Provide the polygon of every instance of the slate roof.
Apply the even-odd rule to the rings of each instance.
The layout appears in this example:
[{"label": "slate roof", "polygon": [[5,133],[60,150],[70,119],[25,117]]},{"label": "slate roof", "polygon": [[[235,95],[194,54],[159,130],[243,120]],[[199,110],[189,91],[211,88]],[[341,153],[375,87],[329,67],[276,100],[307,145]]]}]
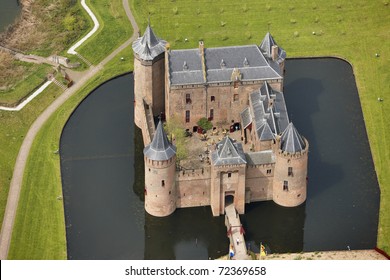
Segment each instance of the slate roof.
[{"label": "slate roof", "polygon": [[144,148],[143,152],[146,157],[152,160],[168,160],[174,156],[175,156],[176,152],[176,147],[169,142],[166,134],[163,128],[161,121],[160,121],[155,132],[152,142]]},{"label": "slate roof", "polygon": [[278,55],[277,62],[279,63],[286,59],[286,53],[284,49],[277,45],[277,44],[270,33],[268,32],[264,38],[261,44],[260,43],[260,48],[263,53],[268,59],[272,59],[272,46],[276,45],[277,46],[278,46]]},{"label": "slate roof", "polygon": [[133,50],[141,59],[146,60],[152,60],[159,55],[164,52],[165,52],[165,46],[167,43],[166,41],[159,38],[155,35],[152,29],[149,24],[148,25],[143,36],[138,38],[133,42],[132,46]]},{"label": "slate roof", "polygon": [[274,154],[272,150],[266,150],[268,151],[253,152],[247,153],[245,154],[247,163],[250,165],[270,164],[275,163],[275,158]]},{"label": "slate roof", "polygon": [[[199,49],[179,50],[171,50],[169,56],[169,72],[171,85],[181,85],[207,83],[231,82],[232,73],[235,68],[239,70],[241,74],[241,81],[246,81],[272,79],[282,79],[279,67],[276,63],[265,58],[258,46],[254,45],[246,46],[234,46],[230,47],[204,48],[204,56],[206,75],[206,80],[203,79],[202,58]],[[188,69],[183,69],[184,62],[188,64]]]},{"label": "slate roof", "polygon": [[217,145],[216,151],[212,152],[211,158],[212,160],[212,164],[216,166],[221,165],[231,165],[246,164],[246,160],[241,143],[233,143],[233,140],[227,136],[222,139]]},{"label": "slate roof", "polygon": [[240,113],[242,124],[243,129],[247,128],[252,122],[252,117],[250,112],[250,108],[248,107],[245,109]]},{"label": "slate roof", "polygon": [[293,153],[300,152],[306,148],[306,144],[303,138],[298,132],[293,124],[294,123],[289,123],[289,124],[282,134],[281,136],[280,143],[280,148],[281,150],[289,153]]},{"label": "slate roof", "polygon": [[[269,140],[274,139],[275,135],[282,133],[288,125],[289,120],[283,93],[274,90],[266,81],[261,88],[250,95],[250,106],[253,116],[254,124],[253,128],[256,129],[257,136],[259,140]],[[247,118],[247,116],[241,115],[243,121],[243,117]]]}]

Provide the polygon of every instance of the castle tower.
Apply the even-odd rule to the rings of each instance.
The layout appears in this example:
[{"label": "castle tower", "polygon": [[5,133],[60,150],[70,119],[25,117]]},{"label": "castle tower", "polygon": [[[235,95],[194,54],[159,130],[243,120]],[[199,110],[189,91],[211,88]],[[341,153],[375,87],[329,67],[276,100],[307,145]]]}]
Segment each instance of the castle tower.
[{"label": "castle tower", "polygon": [[280,74],[283,75],[284,71],[284,64],[286,56],[286,53],[284,49],[283,49],[279,46],[277,44],[270,33],[268,32],[260,45],[260,48],[265,57],[270,61],[274,61],[275,62],[279,65],[280,69]]},{"label": "castle tower", "polygon": [[275,162],[273,189],[273,200],[278,204],[282,206],[291,207],[297,206],[301,204],[306,200],[307,188],[307,174],[308,152],[309,145],[307,140],[300,135],[292,123],[290,123],[277,141],[275,155]]},{"label": "castle tower", "polygon": [[167,216],[174,212],[176,208],[176,190],[175,181],[176,159],[176,147],[169,142],[163,128],[161,121],[160,121],[155,132],[152,142],[144,148],[145,174],[145,210],[151,215],[160,217]]},{"label": "castle tower", "polygon": [[225,208],[229,202],[233,202],[236,209],[239,214],[244,214],[245,210],[245,189],[246,167],[246,158],[241,143],[234,143],[230,137],[226,136],[222,141],[218,143],[216,149],[211,156],[211,180],[210,205],[212,210],[213,216],[219,216],[220,214],[224,214]]},{"label": "castle tower", "polygon": [[142,129],[144,129],[145,113],[145,107],[152,109],[153,116],[157,116],[165,110],[164,100],[164,78],[165,66],[164,62],[165,46],[167,42],[157,37],[153,31],[149,24],[148,25],[143,36],[135,40],[132,45],[134,56],[134,85],[135,107],[135,115],[134,117],[136,125]]}]

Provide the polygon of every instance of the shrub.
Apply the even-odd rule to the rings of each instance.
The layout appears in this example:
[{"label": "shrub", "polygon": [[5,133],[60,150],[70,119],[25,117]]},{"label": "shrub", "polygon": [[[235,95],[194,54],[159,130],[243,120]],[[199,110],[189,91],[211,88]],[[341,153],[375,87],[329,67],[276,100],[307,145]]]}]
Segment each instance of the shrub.
[{"label": "shrub", "polygon": [[206,118],[204,117],[202,118],[197,122],[198,126],[202,127],[205,130],[209,130],[213,127],[212,123]]}]

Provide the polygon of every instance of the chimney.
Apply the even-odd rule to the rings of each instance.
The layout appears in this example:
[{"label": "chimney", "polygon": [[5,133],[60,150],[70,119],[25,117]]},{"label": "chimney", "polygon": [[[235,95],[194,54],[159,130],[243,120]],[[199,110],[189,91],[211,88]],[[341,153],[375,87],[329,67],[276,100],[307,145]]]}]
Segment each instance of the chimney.
[{"label": "chimney", "polygon": [[271,54],[272,60],[276,61],[274,60],[276,60],[278,56],[278,52],[279,50],[277,45],[273,45],[271,50]]},{"label": "chimney", "polygon": [[203,41],[199,41],[199,50],[201,55],[205,54],[204,53],[204,42]]},{"label": "chimney", "polygon": [[201,58],[202,67],[203,77],[205,84],[207,81],[207,77],[205,61],[204,52],[204,43],[203,41],[199,41],[199,50]]}]

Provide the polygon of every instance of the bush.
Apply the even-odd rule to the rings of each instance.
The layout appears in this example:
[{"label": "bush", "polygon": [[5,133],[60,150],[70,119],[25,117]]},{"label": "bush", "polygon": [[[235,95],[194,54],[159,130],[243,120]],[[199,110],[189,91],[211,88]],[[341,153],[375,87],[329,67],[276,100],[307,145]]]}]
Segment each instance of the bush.
[{"label": "bush", "polygon": [[211,122],[206,118],[204,118],[206,117],[202,118],[197,122],[198,126],[202,127],[205,130],[210,130],[213,126]]}]

